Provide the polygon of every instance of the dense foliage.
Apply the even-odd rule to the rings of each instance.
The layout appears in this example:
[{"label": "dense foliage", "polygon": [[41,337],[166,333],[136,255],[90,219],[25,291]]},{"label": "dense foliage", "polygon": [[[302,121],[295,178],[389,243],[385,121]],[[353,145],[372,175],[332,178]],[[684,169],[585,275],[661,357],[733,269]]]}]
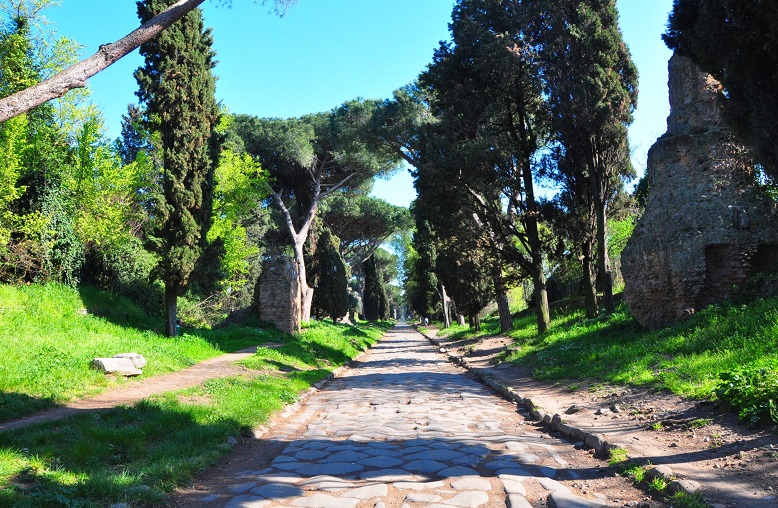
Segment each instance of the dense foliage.
[{"label": "dense foliage", "polygon": [[775,142],[778,132],[774,119],[778,110],[778,97],[774,92],[778,84],[778,34],[774,28],[778,19],[778,6],[773,2],[759,2],[735,0],[675,0],[664,40],[670,48],[691,59],[703,70],[718,79],[723,86],[722,98],[725,104],[725,117],[744,143],[753,148],[754,156],[772,178],[778,177],[778,147]]},{"label": "dense foliage", "polygon": [[[552,267],[578,258],[581,294],[586,298],[589,317],[598,315],[597,290],[601,291],[606,312],[613,312],[613,277],[610,259],[608,218],[632,173],[626,134],[637,99],[637,74],[619,28],[615,1],[572,0],[563,2],[487,0],[460,0],[455,4],[450,25],[451,40],[440,44],[431,63],[415,84],[401,88],[375,112],[375,137],[414,167],[415,185],[420,198],[413,207],[417,226],[411,272],[406,278],[406,293],[415,311],[421,315],[434,313],[436,304],[445,308],[447,292],[453,294],[457,309],[475,317],[490,300],[498,303],[503,333],[512,327],[507,292],[521,280],[530,279],[539,333],[550,327],[547,282]],[[539,182],[559,190],[553,204],[539,198]],[[457,268],[471,274],[468,292],[455,274]]]},{"label": "dense foliage", "polygon": [[[284,235],[277,248],[282,251],[287,244],[291,244],[303,297],[302,308],[303,320],[310,319],[314,290],[308,275],[305,249],[313,225],[325,200],[337,193],[362,193],[369,190],[375,177],[388,174],[397,168],[398,157],[390,150],[370,144],[370,120],[377,105],[375,101],[352,100],[328,112],[289,119],[268,119],[238,114],[230,133],[247,153],[258,160],[271,178],[272,203],[279,213],[277,230]],[[351,234],[343,236],[350,242],[360,242]],[[368,231],[363,238],[369,238],[376,232]],[[378,238],[387,233],[379,228]],[[391,232],[395,226],[382,226]],[[337,224],[331,224],[331,229],[338,231]],[[367,213],[359,212],[364,218]]]}]

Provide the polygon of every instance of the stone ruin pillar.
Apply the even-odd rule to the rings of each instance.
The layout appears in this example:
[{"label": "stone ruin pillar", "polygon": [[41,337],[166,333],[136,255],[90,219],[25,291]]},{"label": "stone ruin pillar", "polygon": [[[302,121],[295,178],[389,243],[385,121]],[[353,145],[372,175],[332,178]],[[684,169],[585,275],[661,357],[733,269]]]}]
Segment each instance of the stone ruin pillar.
[{"label": "stone ruin pillar", "polygon": [[647,173],[650,190],[646,209],[622,255],[622,269],[625,281],[625,299],[636,319],[647,328],[656,329],[693,313],[710,304],[725,300],[752,275],[774,269],[778,260],[778,223],[775,204],[760,191],[745,149],[737,143],[721,119],[720,85],[710,76],[703,73],[687,58],[674,55],[669,64],[670,113],[667,132],[651,147],[648,156]]},{"label": "stone ruin pillar", "polygon": [[262,271],[255,290],[254,303],[259,312],[260,319],[276,325],[279,330],[289,333],[298,333],[301,329],[301,290],[294,261],[287,256],[278,256],[265,261],[262,267]]}]

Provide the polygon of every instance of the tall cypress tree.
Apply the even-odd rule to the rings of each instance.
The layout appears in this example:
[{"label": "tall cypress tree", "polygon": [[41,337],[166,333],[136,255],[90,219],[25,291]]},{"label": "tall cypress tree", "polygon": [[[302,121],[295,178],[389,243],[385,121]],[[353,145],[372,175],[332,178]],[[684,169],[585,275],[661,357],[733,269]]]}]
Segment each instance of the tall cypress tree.
[{"label": "tall cypress tree", "polygon": [[338,250],[339,239],[332,235],[328,228],[323,227],[317,242],[316,254],[317,260],[315,273],[312,273],[317,281],[313,299],[313,305],[316,310],[331,317],[334,322],[347,315],[349,307],[348,283],[345,264]]},{"label": "tall cypress tree", "polygon": [[[211,143],[213,129],[218,117],[218,107],[215,98],[215,79],[212,73],[215,62],[210,29],[205,30],[201,10],[194,9],[155,39],[140,48],[146,64],[135,72],[135,76],[140,88],[137,94],[146,107],[146,120],[151,128],[161,133],[164,171],[162,198],[156,210],[156,228],[152,245],[160,255],[159,272],[165,283],[166,335],[176,336],[177,297],[182,295],[188,285],[190,276],[204,249],[211,216],[214,161]],[[173,0],[143,0],[138,3],[138,14],[142,23],[147,21],[173,3]]]},{"label": "tall cypress tree", "polygon": [[591,204],[593,213],[592,236],[596,239],[598,276],[602,289],[606,312],[614,312],[611,270],[608,256],[606,227],[608,206],[622,183],[622,178],[635,175],[629,159],[627,130],[637,103],[638,75],[618,25],[618,13],[615,0],[540,0],[541,10],[535,13],[536,39],[539,43],[548,100],[552,111],[552,127],[565,160],[565,170],[572,171],[583,184],[579,190],[589,194],[582,202]]},{"label": "tall cypress tree", "polygon": [[369,321],[374,321],[386,318],[385,311],[386,301],[386,297],[381,278],[377,270],[375,258],[372,254],[363,264],[365,279],[365,283],[363,300],[364,314],[365,318]]}]

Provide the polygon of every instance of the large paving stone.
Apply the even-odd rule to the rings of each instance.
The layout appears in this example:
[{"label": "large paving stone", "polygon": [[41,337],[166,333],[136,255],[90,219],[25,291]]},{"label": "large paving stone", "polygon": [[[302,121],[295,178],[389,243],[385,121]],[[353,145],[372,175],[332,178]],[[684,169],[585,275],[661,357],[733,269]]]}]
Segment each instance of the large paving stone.
[{"label": "large paving stone", "polygon": [[310,464],[296,470],[305,476],[330,475],[344,475],[362,471],[366,468],[359,464],[344,462],[337,462],[333,463],[322,463],[310,465]]},{"label": "large paving stone", "polygon": [[295,453],[294,458],[301,460],[308,460],[306,461],[316,460],[328,456],[329,454],[328,452],[321,450],[304,450],[299,452]]},{"label": "large paving stone", "polygon": [[434,460],[415,460],[406,464],[402,468],[408,471],[420,472],[429,473],[434,473],[443,469],[444,469],[448,466],[441,462]]},{"label": "large paving stone", "polygon": [[327,457],[326,462],[330,463],[347,462],[356,462],[360,460],[365,459],[369,457],[369,455],[352,450],[344,450]]},{"label": "large paving stone", "polygon": [[549,491],[568,494],[572,494],[569,488],[557,481],[550,478],[536,478],[543,488]]},{"label": "large paving stone", "polygon": [[547,505],[550,508],[601,508],[608,505],[605,501],[597,500],[591,500],[575,496],[569,493],[557,492],[553,492],[548,496]]},{"label": "large paving stone", "polygon": [[262,497],[268,499],[276,501],[281,501],[297,497],[304,495],[304,491],[300,488],[289,484],[275,484],[271,483],[252,489],[251,493]]},{"label": "large paving stone", "polygon": [[490,491],[492,487],[489,481],[485,479],[468,477],[455,480],[451,482],[451,487],[458,491]]},{"label": "large paving stone", "polygon": [[408,460],[435,460],[448,461],[463,456],[463,453],[454,450],[438,449],[429,450],[429,449],[419,453],[408,455],[404,458]]},{"label": "large paving stone", "polygon": [[315,494],[314,496],[299,498],[290,502],[290,506],[309,508],[355,508],[359,501],[358,499],[344,498],[336,497],[324,494]]},{"label": "large paving stone", "polygon": [[273,504],[274,502],[257,496],[244,495],[242,496],[238,496],[229,501],[224,508],[264,508]]},{"label": "large paving stone", "polygon": [[276,483],[295,484],[300,482],[303,478],[296,474],[272,473],[274,474],[269,474],[259,475],[255,478],[258,482],[271,483]]},{"label": "large paving stone", "polygon": [[507,498],[507,508],[533,508],[529,502],[524,496],[516,494],[510,494]]},{"label": "large paving stone", "polygon": [[489,502],[489,495],[482,491],[469,491],[467,492],[463,492],[450,499],[442,501],[443,504],[450,506],[454,506],[462,508],[476,508]]},{"label": "large paving stone", "polygon": [[373,485],[367,485],[347,492],[343,494],[343,497],[354,498],[354,499],[365,500],[381,497],[385,497],[388,493],[388,488],[386,484],[375,484]]},{"label": "large paving stone", "polygon": [[394,457],[385,456],[387,457],[372,457],[358,461],[358,463],[365,466],[378,468],[393,467],[398,466],[404,463],[404,461]]},{"label": "large paving stone", "polygon": [[386,482],[392,482],[413,481],[417,479],[413,474],[401,469],[381,469],[383,470],[368,471],[360,474],[360,479]]},{"label": "large paving stone", "polygon": [[441,477],[455,477],[476,476],[480,476],[478,472],[470,468],[462,466],[456,466],[454,467],[448,468],[438,472],[437,475]]}]

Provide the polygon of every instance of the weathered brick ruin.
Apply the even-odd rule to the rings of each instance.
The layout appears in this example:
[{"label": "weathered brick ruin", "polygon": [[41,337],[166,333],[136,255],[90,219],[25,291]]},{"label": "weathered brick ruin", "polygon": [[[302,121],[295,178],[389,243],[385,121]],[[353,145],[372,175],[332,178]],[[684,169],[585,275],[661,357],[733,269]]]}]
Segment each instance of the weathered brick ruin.
[{"label": "weathered brick ruin", "polygon": [[291,258],[283,255],[269,259],[263,263],[262,271],[256,287],[254,299],[261,320],[275,324],[279,330],[289,333],[298,333],[301,328],[301,291],[294,262]]},{"label": "weathered brick ruin", "polygon": [[774,269],[778,256],[778,224],[775,204],[759,190],[753,170],[743,148],[735,142],[720,117],[719,85],[713,78],[703,73],[687,59],[676,55],[669,62],[669,79],[671,114],[668,119],[668,130],[649,150],[647,172],[650,187],[647,207],[622,255],[622,264],[625,281],[625,299],[636,319],[645,327],[656,329],[690,314],[712,303],[724,301],[752,275]]}]

